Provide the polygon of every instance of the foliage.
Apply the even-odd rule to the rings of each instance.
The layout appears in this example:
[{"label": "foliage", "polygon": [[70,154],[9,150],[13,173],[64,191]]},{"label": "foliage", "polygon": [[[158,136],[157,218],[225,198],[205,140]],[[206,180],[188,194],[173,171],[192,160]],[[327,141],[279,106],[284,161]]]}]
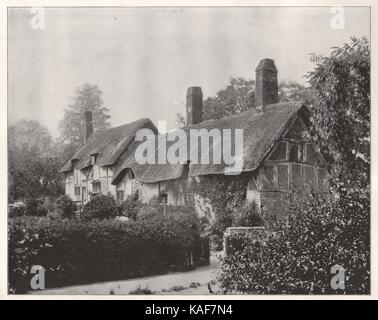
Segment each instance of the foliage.
[{"label": "foliage", "polygon": [[95,85],[85,83],[85,84],[77,88],[76,95],[71,101],[65,110],[64,118],[60,121],[59,126],[61,137],[60,137],[63,144],[72,151],[77,149],[81,146],[83,139],[83,135],[82,124],[84,111],[93,111],[93,129],[94,131],[106,129],[110,127],[109,118],[110,120],[109,110],[103,106],[102,91]]},{"label": "foliage", "polygon": [[58,172],[62,164],[59,154],[47,129],[41,126],[37,121],[27,120],[22,120],[9,126],[8,133],[8,148],[9,182],[9,199],[22,199],[32,197],[56,196],[62,193],[63,189],[62,180]]},{"label": "foliage", "polygon": [[257,206],[256,202],[252,201],[253,202],[249,202],[244,205],[233,214],[233,218],[232,222],[233,226],[247,227],[262,226],[264,225],[264,222],[261,216],[261,214]]},{"label": "foliage", "polygon": [[9,203],[8,209],[8,213],[9,217],[16,217],[25,215],[25,204],[22,202],[15,202],[10,204]]},{"label": "foliage", "polygon": [[308,103],[312,101],[311,88],[306,87],[302,85],[295,81],[289,80],[284,80],[280,82],[279,83],[278,88],[279,102],[294,102],[301,101],[305,104],[307,105]]},{"label": "foliage", "polygon": [[39,199],[34,198],[30,198],[25,200],[25,215],[30,216],[44,216],[47,214],[47,210],[43,207],[43,201]]},{"label": "foliage", "polygon": [[56,199],[52,197],[47,197],[43,199],[42,205],[45,210],[47,213],[54,212],[56,208]]},{"label": "foliage", "polygon": [[93,196],[91,198],[84,206],[82,215],[85,220],[94,219],[100,219],[113,218],[117,215],[118,209],[115,201],[112,195],[105,195],[100,193]]},{"label": "foliage", "polygon": [[[365,244],[355,232],[355,227],[349,218],[348,220],[342,207],[335,201],[318,196],[309,196],[305,197],[301,195],[294,198],[290,207],[286,210],[283,221],[278,225],[259,234],[251,234],[233,237],[231,242],[235,250],[234,253],[223,259],[221,270],[218,277],[223,293],[274,294],[340,294],[365,293],[369,292],[369,277],[367,271],[369,258],[364,248]],[[330,285],[333,275],[330,269],[336,265],[341,265],[345,270],[345,290],[334,290]]]},{"label": "foliage", "polygon": [[345,44],[340,48],[334,48],[331,57],[313,56],[312,60],[317,62],[314,70],[307,75],[314,92],[314,104],[311,116],[311,130],[310,135],[313,140],[321,149],[329,161],[334,174],[339,175],[345,175],[354,174],[353,179],[357,179],[366,186],[370,183],[369,175],[370,161],[370,48],[368,40],[364,38],[358,39],[352,38],[351,44]]},{"label": "foliage", "polygon": [[233,176],[212,175],[202,178],[198,188],[199,195],[211,206],[214,212],[215,216],[214,222],[212,223],[211,230],[212,239],[218,251],[222,249],[223,234],[226,228],[232,226],[233,216],[233,211],[239,209],[244,205],[246,197],[246,192],[249,179],[249,176],[245,174],[240,174],[236,180]]},{"label": "foliage", "polygon": [[56,210],[60,213],[63,218],[71,218],[75,216],[75,212],[77,209],[76,205],[68,195],[61,195],[56,201]]},{"label": "foliage", "polygon": [[179,212],[168,212],[164,215],[156,216],[150,219],[141,219],[136,221],[122,222],[112,219],[82,221],[65,219],[53,220],[46,218],[29,217],[10,219],[8,226],[9,262],[9,284],[11,292],[22,293],[30,289],[30,280],[32,276],[30,269],[32,265],[42,265],[46,271],[46,288],[85,283],[89,283],[145,276],[164,273],[170,270],[187,270],[192,267],[190,258],[193,250],[198,250],[199,236],[199,230],[193,217]]},{"label": "foliage", "polygon": [[131,195],[127,197],[123,203],[119,206],[119,214],[123,216],[125,216],[133,220],[135,220],[137,216],[138,212],[142,205],[142,202],[138,200],[138,193],[136,192],[137,193]]}]

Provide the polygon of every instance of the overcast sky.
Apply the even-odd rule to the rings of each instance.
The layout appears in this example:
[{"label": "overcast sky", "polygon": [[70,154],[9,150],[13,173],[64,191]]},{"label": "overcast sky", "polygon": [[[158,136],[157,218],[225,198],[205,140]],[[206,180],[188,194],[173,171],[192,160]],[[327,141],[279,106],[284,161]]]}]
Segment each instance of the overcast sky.
[{"label": "overcast sky", "polygon": [[9,9],[8,16],[8,114],[10,123],[22,118],[37,119],[56,137],[58,133],[58,123],[62,117],[69,98],[74,95],[76,87],[84,83],[97,84],[102,91],[105,106],[111,109],[113,127],[148,116],[155,124],[160,120],[166,120],[169,128],[175,127],[176,112],[185,113],[184,105],[186,90],[189,86],[201,86],[205,98],[225,86],[231,77],[239,76],[254,79],[254,70],[261,58],[273,58],[279,71],[279,79],[289,79],[305,83],[304,74],[313,68],[309,58],[309,53],[328,54],[331,46],[338,46],[349,41],[350,36],[370,36],[370,8],[346,7],[344,29],[333,30],[329,25],[333,14],[330,7],[295,8],[294,7],[252,8],[96,8],[45,9],[45,28],[41,30],[32,30],[30,22],[33,15],[29,9]]}]

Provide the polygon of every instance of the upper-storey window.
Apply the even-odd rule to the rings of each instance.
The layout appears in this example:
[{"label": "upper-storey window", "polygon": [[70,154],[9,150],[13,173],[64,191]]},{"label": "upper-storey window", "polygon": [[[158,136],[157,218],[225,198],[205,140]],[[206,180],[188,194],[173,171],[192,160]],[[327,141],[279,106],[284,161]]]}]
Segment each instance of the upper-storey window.
[{"label": "upper-storey window", "polygon": [[289,161],[292,162],[303,162],[304,160],[303,145],[300,143],[290,143],[289,156]]},{"label": "upper-storey window", "polygon": [[92,154],[90,160],[91,158],[91,163],[92,165],[97,164],[98,158],[98,154]]}]

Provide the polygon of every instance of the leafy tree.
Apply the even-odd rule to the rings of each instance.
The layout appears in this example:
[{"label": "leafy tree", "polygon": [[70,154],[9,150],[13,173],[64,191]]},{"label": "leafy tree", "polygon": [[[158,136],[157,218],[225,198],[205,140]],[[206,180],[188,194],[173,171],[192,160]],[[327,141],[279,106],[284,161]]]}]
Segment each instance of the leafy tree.
[{"label": "leafy tree", "polygon": [[50,195],[54,196],[62,193],[62,182],[58,172],[62,164],[61,160],[49,132],[36,121],[32,120],[22,120],[9,126],[8,135],[9,195],[9,199],[16,199],[34,197],[38,197]]},{"label": "leafy tree", "polygon": [[279,83],[278,88],[279,101],[282,102],[290,102],[301,101],[305,104],[308,105],[312,103],[311,88],[306,87],[302,85],[297,82],[290,80],[284,80]]},{"label": "leafy tree", "polygon": [[223,89],[217,92],[216,96],[207,98],[203,104],[203,120],[216,120],[230,115],[244,112],[250,110],[254,105],[254,87],[255,83],[254,80],[249,80],[239,77],[230,79],[230,84]]},{"label": "leafy tree", "polygon": [[71,101],[65,110],[64,118],[59,123],[60,136],[61,140],[64,145],[64,152],[67,153],[66,158],[72,157],[73,152],[81,146],[83,139],[82,121],[84,111],[93,110],[93,131],[106,129],[110,127],[110,123],[109,120],[111,116],[109,114],[109,109],[103,106],[102,91],[95,85],[87,84],[87,83],[77,88],[76,96]]},{"label": "leafy tree", "polygon": [[353,38],[351,44],[346,44],[340,48],[335,48],[330,57],[313,56],[312,60],[316,62],[315,70],[308,74],[309,81],[313,89],[314,97],[314,102],[311,119],[312,127],[310,134],[316,143],[331,162],[331,169],[336,170],[336,175],[352,175],[365,185],[369,185],[370,151],[370,48],[368,40],[364,38],[359,39]]}]

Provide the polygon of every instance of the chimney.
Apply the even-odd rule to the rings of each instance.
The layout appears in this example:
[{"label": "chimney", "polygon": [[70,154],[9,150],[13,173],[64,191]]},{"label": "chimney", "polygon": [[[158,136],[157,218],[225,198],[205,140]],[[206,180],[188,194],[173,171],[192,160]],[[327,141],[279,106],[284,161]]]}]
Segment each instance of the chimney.
[{"label": "chimney", "polygon": [[89,137],[92,135],[93,131],[92,112],[93,111],[84,111],[83,118],[83,133],[84,138],[83,140],[84,144],[85,144]]},{"label": "chimney", "polygon": [[189,87],[187,91],[186,98],[186,124],[189,125],[196,124],[202,122],[202,110],[203,96],[202,92],[201,87]]},{"label": "chimney", "polygon": [[265,106],[271,104],[278,103],[278,90],[277,69],[272,59],[264,59],[260,61],[260,62],[255,71],[256,75],[255,80],[255,106],[261,108]]}]

